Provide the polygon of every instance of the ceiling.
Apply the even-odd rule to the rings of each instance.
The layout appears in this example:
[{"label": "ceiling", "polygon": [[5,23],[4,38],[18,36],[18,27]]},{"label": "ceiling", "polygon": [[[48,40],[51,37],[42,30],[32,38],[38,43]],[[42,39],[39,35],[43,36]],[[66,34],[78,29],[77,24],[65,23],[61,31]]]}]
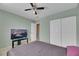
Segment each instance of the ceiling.
[{"label": "ceiling", "polygon": [[[45,9],[43,10],[39,10],[37,11],[38,15],[38,16],[35,16],[34,12],[33,14],[33,10],[28,11],[24,11],[25,9],[32,8],[30,4],[28,3],[0,3],[0,9],[10,12],[23,17],[27,18],[31,20],[38,20],[41,18],[51,15],[55,14],[56,13],[57,13],[70,9],[74,8],[78,5],[75,3],[38,3],[36,4],[38,8],[39,7],[45,7]],[[35,18],[38,17],[39,19],[37,19]]]}]

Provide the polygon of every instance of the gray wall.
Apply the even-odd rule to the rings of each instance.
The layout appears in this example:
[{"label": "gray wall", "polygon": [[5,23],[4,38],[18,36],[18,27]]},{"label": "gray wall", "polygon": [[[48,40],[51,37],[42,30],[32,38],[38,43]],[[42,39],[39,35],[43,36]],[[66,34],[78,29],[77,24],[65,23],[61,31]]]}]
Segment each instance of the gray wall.
[{"label": "gray wall", "polygon": [[[75,8],[65,11],[52,15],[46,17],[41,19],[40,22],[40,40],[48,43],[50,42],[50,20],[54,20],[55,19],[68,17],[75,16],[77,15],[77,8]],[[78,22],[79,25],[79,20]],[[77,18],[79,19],[79,17]]]},{"label": "gray wall", "polygon": [[0,48],[5,48],[3,47],[11,46],[10,32],[10,29],[19,28],[26,28],[28,31],[29,35],[28,36],[30,40],[30,35],[31,27],[31,23],[32,22],[28,21],[29,20],[24,18],[13,14],[2,10],[0,10]]}]

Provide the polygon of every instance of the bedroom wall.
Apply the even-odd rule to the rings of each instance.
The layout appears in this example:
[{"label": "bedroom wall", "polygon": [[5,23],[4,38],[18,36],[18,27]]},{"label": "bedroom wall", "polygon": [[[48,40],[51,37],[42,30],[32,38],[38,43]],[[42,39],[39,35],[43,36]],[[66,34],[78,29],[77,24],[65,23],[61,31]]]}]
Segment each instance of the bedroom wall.
[{"label": "bedroom wall", "polygon": [[2,10],[0,10],[0,48],[5,48],[3,47],[11,46],[10,32],[10,29],[15,29],[13,28],[17,29],[22,28],[23,30],[23,28],[28,30],[28,34],[29,32],[28,36],[30,40],[30,35],[31,27],[31,23],[32,22],[28,21],[29,20],[22,17],[16,15]]},{"label": "bedroom wall", "polygon": [[77,30],[77,43],[79,47],[79,5],[78,3],[76,14],[76,20],[77,18],[76,22],[77,28],[76,26]]},{"label": "bedroom wall", "polygon": [[78,9],[75,8],[65,11],[52,15],[46,17],[41,19],[40,22],[40,29],[41,27],[40,32],[40,40],[48,43],[50,42],[50,20],[54,20],[55,19],[68,17],[72,16],[76,16],[76,10]]}]

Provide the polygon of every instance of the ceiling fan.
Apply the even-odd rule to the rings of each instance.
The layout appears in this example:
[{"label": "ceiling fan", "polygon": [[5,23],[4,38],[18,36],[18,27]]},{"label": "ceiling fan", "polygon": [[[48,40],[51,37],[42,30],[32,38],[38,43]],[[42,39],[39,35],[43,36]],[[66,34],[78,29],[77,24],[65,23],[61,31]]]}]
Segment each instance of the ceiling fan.
[{"label": "ceiling fan", "polygon": [[34,14],[37,15],[37,10],[44,10],[45,7],[37,7],[36,4],[32,3],[29,4],[33,7],[30,9],[25,9],[25,11],[33,10]]}]

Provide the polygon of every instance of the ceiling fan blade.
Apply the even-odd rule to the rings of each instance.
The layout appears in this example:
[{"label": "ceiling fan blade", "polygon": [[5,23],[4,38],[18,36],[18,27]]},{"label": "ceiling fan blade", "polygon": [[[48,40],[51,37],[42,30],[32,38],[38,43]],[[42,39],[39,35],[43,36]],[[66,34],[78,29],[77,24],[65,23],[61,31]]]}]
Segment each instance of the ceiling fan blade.
[{"label": "ceiling fan blade", "polygon": [[32,10],[30,9],[25,9],[25,11]]},{"label": "ceiling fan blade", "polygon": [[39,7],[36,9],[40,10],[44,9],[44,7]]},{"label": "ceiling fan blade", "polygon": [[31,6],[34,7],[33,3],[30,3]]}]

